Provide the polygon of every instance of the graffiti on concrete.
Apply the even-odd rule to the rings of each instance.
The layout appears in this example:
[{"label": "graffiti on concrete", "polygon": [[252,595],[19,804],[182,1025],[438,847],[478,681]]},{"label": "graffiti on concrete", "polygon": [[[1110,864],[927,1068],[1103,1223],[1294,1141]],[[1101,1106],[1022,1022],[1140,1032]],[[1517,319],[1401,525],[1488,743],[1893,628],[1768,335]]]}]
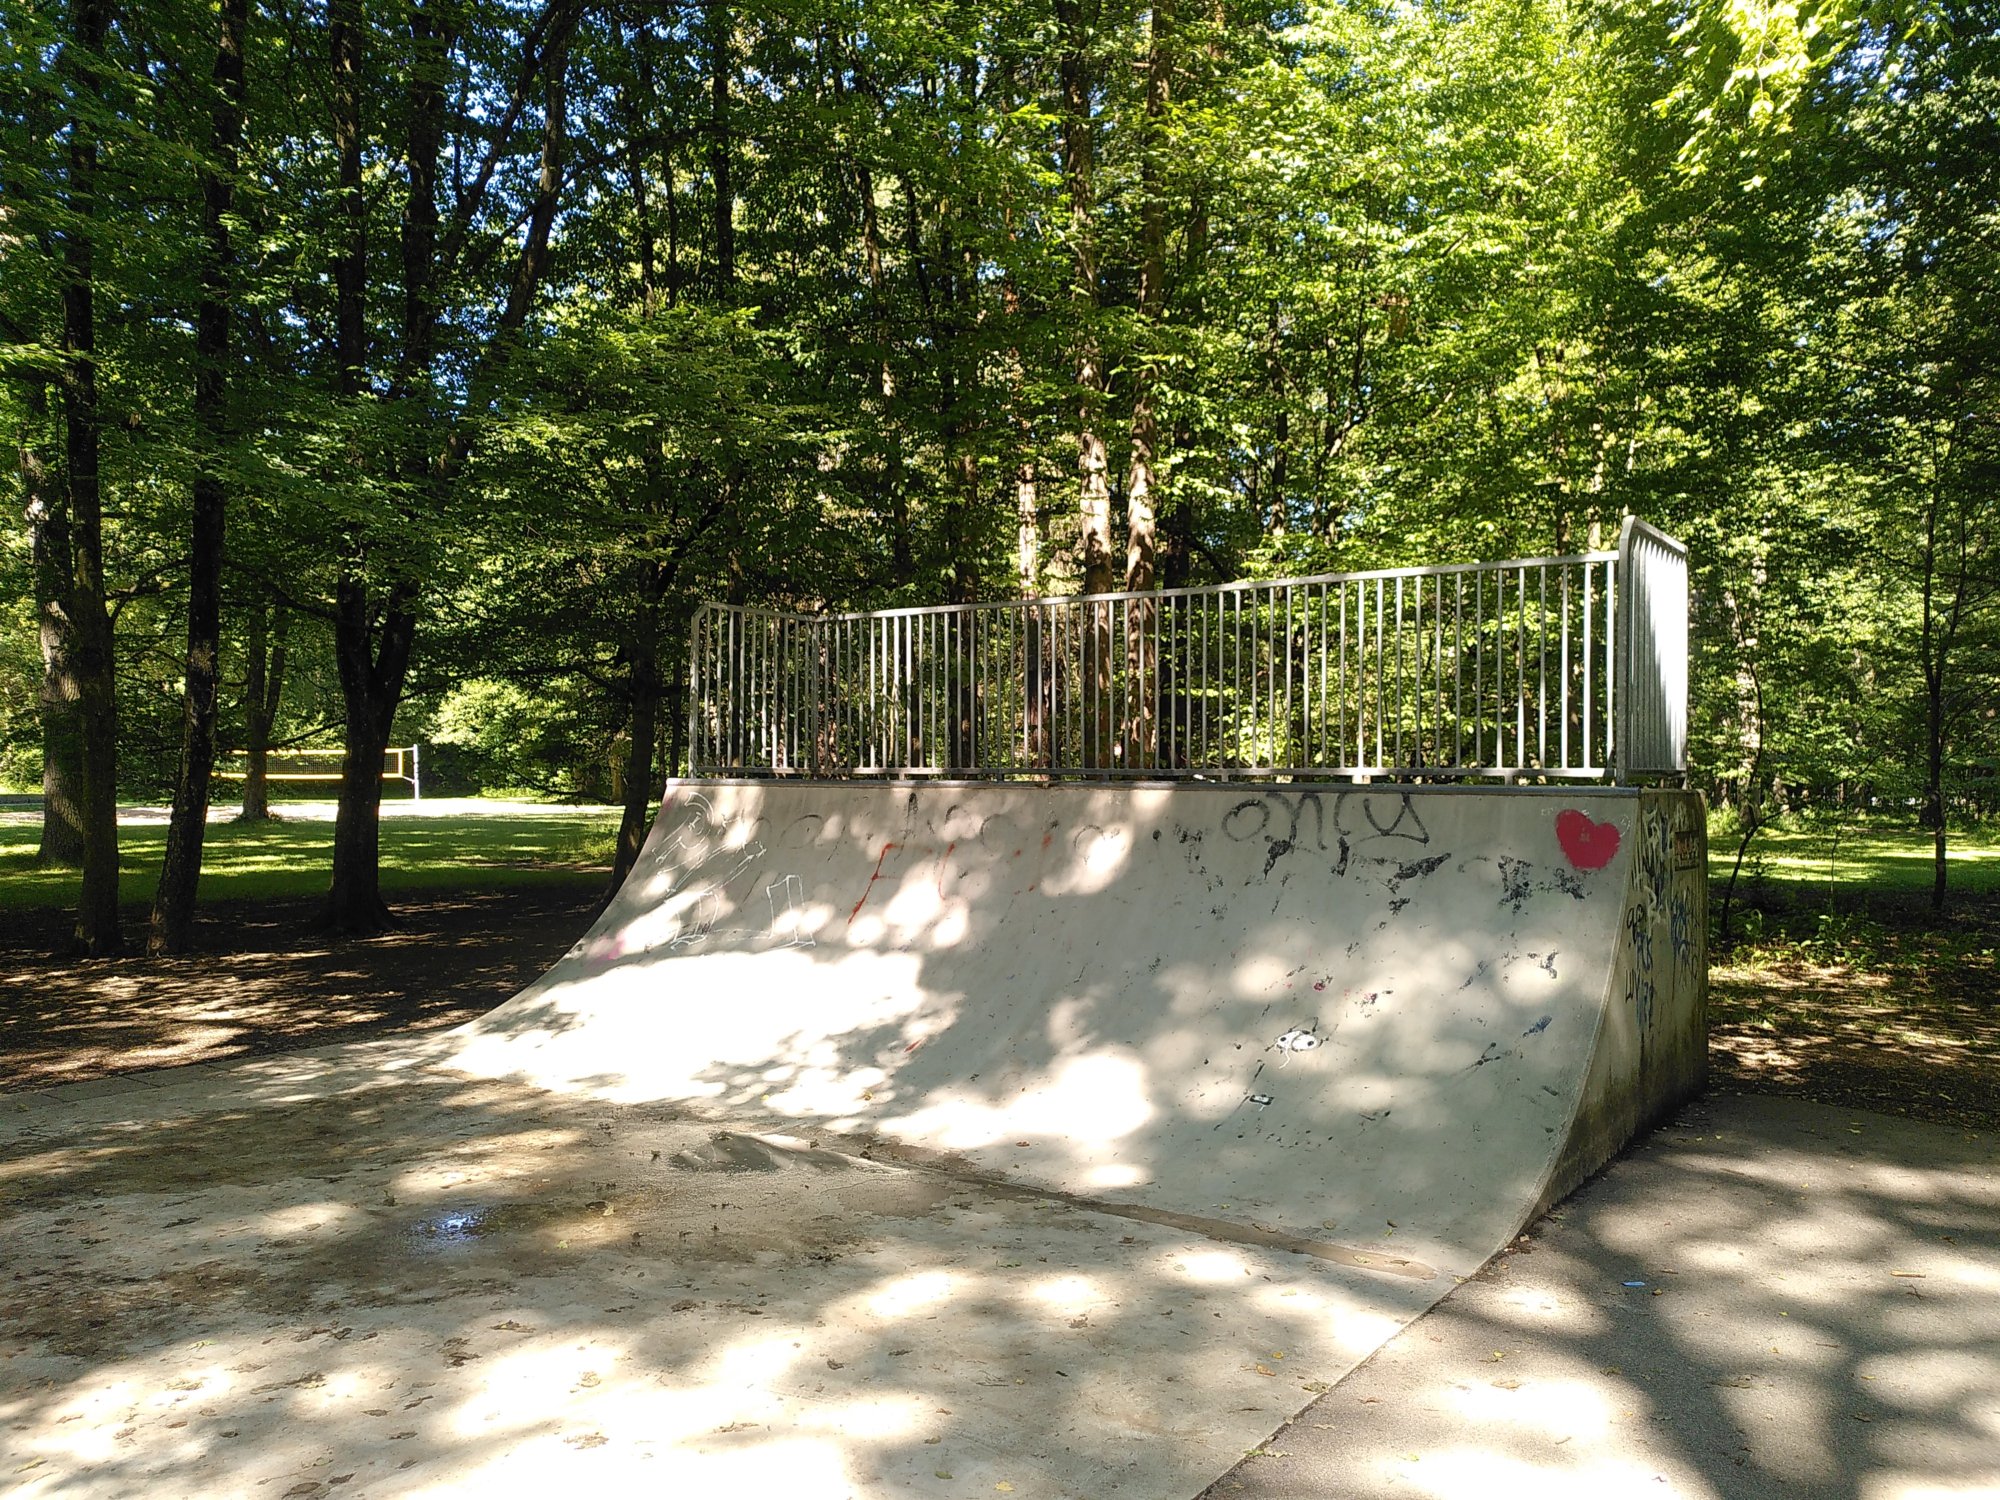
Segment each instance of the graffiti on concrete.
[{"label": "graffiti on concrete", "polygon": [[1322,1045],[1324,1040],[1318,1033],[1318,1021],[1317,1017],[1305,1026],[1288,1029],[1277,1038],[1270,1049],[1279,1052],[1281,1066],[1294,1055],[1316,1050]]},{"label": "graffiti on concrete", "polygon": [[1539,867],[1534,862],[1511,856],[1502,856],[1497,862],[1501,877],[1500,903],[1518,916],[1533,895],[1559,893],[1581,902],[1586,896],[1583,884],[1573,872],[1557,867]]},{"label": "graffiti on concrete", "polygon": [[1627,929],[1630,940],[1635,969],[1642,974],[1649,974],[1653,968],[1654,958],[1652,935],[1652,926],[1648,912],[1643,904],[1634,904],[1627,913]]},{"label": "graffiti on concrete", "polygon": [[850,911],[847,922],[850,927],[867,902],[874,887],[883,877],[883,866],[890,853],[902,847],[902,843],[890,841],[883,844],[866,886]]},{"label": "graffiti on concrete", "polygon": [[1691,904],[1685,892],[1676,892],[1671,899],[1669,918],[1670,939],[1677,966],[1687,968],[1695,957],[1695,924]]},{"label": "graffiti on concrete", "polygon": [[1620,831],[1615,823],[1595,821],[1579,809],[1566,809],[1558,813],[1555,822],[1557,840],[1565,856],[1574,867],[1584,870],[1604,869],[1616,856],[1620,845]]},{"label": "graffiti on concrete", "polygon": [[1649,800],[1644,803],[1641,818],[1641,837],[1640,860],[1643,883],[1653,912],[1664,912],[1671,878],[1671,830],[1664,813],[1658,803]]},{"label": "graffiti on concrete", "polygon": [[[1280,859],[1300,849],[1337,854],[1335,873],[1344,876],[1354,849],[1380,840],[1427,847],[1431,837],[1411,793],[1349,790],[1335,793],[1275,789],[1237,802],[1222,816],[1220,830],[1231,841],[1248,842],[1262,838],[1267,844],[1265,879]],[[1331,850],[1326,840],[1330,830],[1336,844]]]}]

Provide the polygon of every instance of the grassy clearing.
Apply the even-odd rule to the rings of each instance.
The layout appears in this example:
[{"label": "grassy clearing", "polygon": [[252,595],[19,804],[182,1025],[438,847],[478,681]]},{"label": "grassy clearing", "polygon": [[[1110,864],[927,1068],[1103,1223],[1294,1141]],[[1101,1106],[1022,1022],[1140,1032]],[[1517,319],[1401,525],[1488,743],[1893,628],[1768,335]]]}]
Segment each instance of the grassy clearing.
[{"label": "grassy clearing", "polygon": [[[387,818],[381,824],[381,872],[384,891],[442,890],[473,891],[525,885],[582,884],[601,880],[610,860],[617,821],[615,810],[585,809],[516,816],[485,814]],[[206,834],[200,896],[203,902],[249,901],[312,896],[325,892],[329,876],[334,825],[321,821],[290,820],[260,825],[213,823]],[[0,910],[66,906],[76,900],[76,872],[43,870],[34,864],[40,831],[30,823],[0,827]],[[139,905],[151,900],[164,850],[164,824],[120,828],[121,901]]]},{"label": "grassy clearing", "polygon": [[[1790,900],[1810,899],[1814,888],[1846,897],[1928,895],[1934,873],[1930,832],[1911,826],[1827,825],[1764,829],[1751,841],[1737,889],[1769,887]],[[1952,894],[1975,898],[2000,896],[2000,827],[1953,831],[1947,844],[1948,882]],[[1736,855],[1737,835],[1721,826],[1711,832],[1710,875],[1719,884],[1727,880]]]},{"label": "grassy clearing", "polygon": [[[1933,869],[1931,835],[1916,826],[1850,825],[1768,829],[1753,840],[1734,889],[1728,945],[1715,933],[1718,957],[1766,965],[1791,960],[1902,974],[1924,986],[1962,987],[1950,969],[1961,964],[1989,974],[2000,941],[2000,829],[1954,830],[1948,848],[1948,911],[1941,921],[1929,908]],[[1710,841],[1711,912],[1716,921],[1734,859],[1735,836],[1718,829]]]}]

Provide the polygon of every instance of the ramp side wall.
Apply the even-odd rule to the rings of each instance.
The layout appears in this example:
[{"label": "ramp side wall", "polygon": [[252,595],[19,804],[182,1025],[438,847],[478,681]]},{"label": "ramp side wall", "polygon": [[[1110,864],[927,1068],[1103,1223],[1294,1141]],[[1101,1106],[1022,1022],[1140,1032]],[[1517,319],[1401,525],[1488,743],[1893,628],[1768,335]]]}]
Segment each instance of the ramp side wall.
[{"label": "ramp side wall", "polygon": [[1640,791],[1636,843],[1607,984],[1603,1021],[1565,1145],[1531,1219],[1567,1196],[1639,1136],[1703,1091],[1707,1076],[1707,848],[1705,804],[1699,792],[1651,788]]}]

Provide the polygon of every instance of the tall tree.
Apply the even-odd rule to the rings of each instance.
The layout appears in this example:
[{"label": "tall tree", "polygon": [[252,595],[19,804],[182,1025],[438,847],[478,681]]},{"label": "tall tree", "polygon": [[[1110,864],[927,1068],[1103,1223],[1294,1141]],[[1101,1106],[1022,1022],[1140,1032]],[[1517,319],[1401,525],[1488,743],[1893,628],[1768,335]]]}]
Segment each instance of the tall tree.
[{"label": "tall tree", "polygon": [[[408,12],[412,71],[396,149],[407,185],[400,231],[401,323],[386,405],[368,400],[397,430],[395,492],[425,525],[440,525],[477,438],[476,415],[504,373],[548,271],[551,235],[563,191],[569,130],[567,80],[571,40],[582,10],[577,0],[549,0],[519,35],[506,107],[490,130],[479,128],[476,103],[450,88],[449,69],[461,39],[452,7],[416,5]],[[409,528],[394,538],[356,518],[340,561],[331,619],[344,706],[342,780],[324,925],[348,933],[376,931],[390,920],[379,883],[380,772],[403,695],[421,617],[423,546],[413,547]],[[360,189],[364,142],[360,86],[363,25],[355,0],[342,0],[333,10],[334,127],[347,229],[338,252],[337,390],[350,405],[361,404],[368,358],[366,312],[366,204]],[[469,276],[499,250],[479,235],[494,208],[495,177],[537,92],[542,108],[535,169],[524,197],[506,292],[454,383],[436,368],[439,332],[450,305],[478,297]],[[457,189],[449,222],[438,214],[442,156],[456,108],[460,131],[487,142],[472,177]],[[462,386],[462,405],[447,393],[451,382]]]},{"label": "tall tree", "polygon": [[97,239],[99,134],[111,114],[104,77],[111,65],[104,52],[112,15],[108,0],[71,0],[70,29],[59,60],[72,100],[62,252],[62,350],[65,357],[60,387],[68,541],[63,625],[70,637],[62,653],[75,686],[62,686],[61,696],[76,703],[81,754],[77,810],[82,832],[82,877],[74,938],[83,951],[100,956],[122,950],[118,908],[118,717],[113,630],[105,589],[104,512],[100,470],[102,431],[97,360]]},{"label": "tall tree", "polygon": [[220,673],[222,579],[226,498],[225,463],[230,434],[230,324],[235,314],[231,218],[245,110],[245,52],[249,0],[220,0],[218,37],[212,72],[208,150],[201,172],[203,249],[197,315],[193,412],[201,459],[192,488],[182,749],[160,880],[152,913],[149,949],[156,953],[183,953],[189,945],[210,797]]}]

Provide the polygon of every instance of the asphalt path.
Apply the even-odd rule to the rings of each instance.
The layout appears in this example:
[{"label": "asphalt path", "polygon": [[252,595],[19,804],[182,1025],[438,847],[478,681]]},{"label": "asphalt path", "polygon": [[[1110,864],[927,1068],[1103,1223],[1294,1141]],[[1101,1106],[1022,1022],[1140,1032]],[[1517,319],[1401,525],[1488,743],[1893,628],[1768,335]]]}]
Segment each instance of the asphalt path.
[{"label": "asphalt path", "polygon": [[1467,1283],[1281,1429],[1206,1492],[1205,1500],[1440,1500],[1823,1497],[1845,1500],[1936,1500],[2000,1496],[2000,1143],[1990,1134],[1771,1097],[1709,1096],[1642,1141]]}]

